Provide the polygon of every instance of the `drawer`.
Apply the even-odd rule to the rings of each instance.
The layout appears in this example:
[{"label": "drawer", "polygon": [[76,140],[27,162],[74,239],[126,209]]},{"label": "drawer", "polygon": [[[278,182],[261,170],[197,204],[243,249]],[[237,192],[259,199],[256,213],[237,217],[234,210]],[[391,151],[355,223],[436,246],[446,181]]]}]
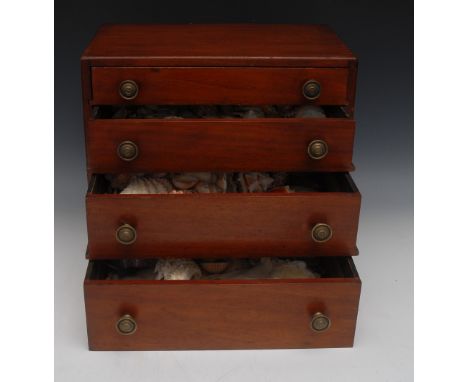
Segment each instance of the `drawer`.
[{"label": "drawer", "polygon": [[313,87],[305,90],[306,96],[314,99],[315,104],[326,105],[349,105],[353,94],[348,94],[349,72],[348,68],[254,68],[240,67],[232,68],[200,67],[171,68],[165,67],[91,67],[92,93],[91,104],[100,104],[222,104],[298,104],[312,102],[305,97],[303,89],[307,82]]},{"label": "drawer", "polygon": [[[232,280],[197,280],[179,281],[157,280],[105,280],[106,267],[104,261],[91,261],[84,282],[84,288],[89,348],[93,350],[156,350],[289,348],[348,347],[353,346],[361,283],[351,257],[320,259],[320,265],[324,272],[321,278]],[[119,326],[126,334],[118,331]]]},{"label": "drawer", "polygon": [[[88,235],[88,255],[90,259],[133,258],[174,256],[193,257],[214,257],[259,256],[332,256],[357,255],[356,242],[361,196],[348,173],[291,173],[289,183],[295,188],[316,184],[320,185],[320,191],[284,193],[165,194],[109,194],[107,180],[101,174],[92,177],[86,200]],[[126,244],[119,242],[116,238],[123,226],[131,229],[136,240]],[[326,237],[319,237],[321,232]]]},{"label": "drawer", "polygon": [[[354,167],[352,161],[355,126],[354,120],[343,118],[312,118],[306,119],[286,118],[207,120],[195,119],[180,120],[134,119],[97,119],[89,121],[87,129],[87,143],[88,169],[90,173],[145,172],[163,171],[246,171],[254,169],[261,171],[325,171],[338,172],[352,171]],[[138,148],[138,155],[132,160],[123,159],[119,153],[119,148],[123,142],[131,142]],[[310,150],[316,145],[325,150],[318,155]]]}]

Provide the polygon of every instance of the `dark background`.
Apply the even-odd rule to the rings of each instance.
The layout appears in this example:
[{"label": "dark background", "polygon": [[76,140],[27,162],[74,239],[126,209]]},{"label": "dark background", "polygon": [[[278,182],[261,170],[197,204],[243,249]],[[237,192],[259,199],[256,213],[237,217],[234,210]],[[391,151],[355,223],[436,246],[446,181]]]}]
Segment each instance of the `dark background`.
[{"label": "dark background", "polygon": [[[56,379],[66,381],[97,381],[160,380],[156,376],[167,376],[169,380],[233,380],[291,380],[412,381],[413,337],[413,3],[409,1],[319,1],[313,0],[276,2],[232,1],[160,1],[83,0],[55,2],[55,275]],[[80,55],[102,23],[237,23],[314,23],[329,24],[359,58],[356,109],[357,132],[355,141],[354,162],[357,170],[352,174],[363,196],[358,238],[359,255],[355,260],[363,283],[354,349],[349,350],[250,352],[132,353],[107,353],[98,355],[87,351],[87,345],[82,284],[87,263],[84,256],[87,241],[84,198],[86,190],[85,151],[81,106]]]},{"label": "dark background", "polygon": [[[379,177],[384,175],[383,169],[409,177],[405,197],[398,202],[412,203],[413,124],[413,5],[411,1],[317,1],[313,0],[277,2],[243,1],[224,2],[192,1],[134,1],[108,0],[97,1],[84,0],[56,2],[55,15],[55,66],[56,70],[55,91],[55,135],[56,185],[59,196],[67,192],[66,205],[61,205],[61,199],[56,200],[59,207],[68,208],[82,203],[83,188],[78,192],[72,187],[79,180],[85,182],[84,138],[81,114],[81,96],[79,59],[82,52],[101,24],[106,23],[297,23],[314,23],[329,24],[359,58],[356,110],[357,130],[354,159],[358,173],[373,173]],[[393,194],[379,199],[378,203],[393,203]],[[382,178],[381,188],[388,181]]]}]

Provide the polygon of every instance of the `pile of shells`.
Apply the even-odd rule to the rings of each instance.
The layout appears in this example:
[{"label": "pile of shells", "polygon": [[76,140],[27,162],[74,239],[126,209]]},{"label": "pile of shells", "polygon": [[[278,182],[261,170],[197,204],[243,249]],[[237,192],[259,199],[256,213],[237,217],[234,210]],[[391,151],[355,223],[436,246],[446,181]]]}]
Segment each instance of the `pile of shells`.
[{"label": "pile of shells", "polygon": [[290,187],[286,185],[287,177],[286,173],[271,173],[257,172],[235,173],[199,172],[187,172],[183,173],[160,173],[132,175],[128,174],[107,175],[113,193],[130,194],[177,194],[200,193],[215,193],[238,192],[252,193],[253,192],[293,192]]},{"label": "pile of shells", "polygon": [[321,275],[313,269],[309,268],[305,261],[292,259],[282,259],[265,257],[258,259],[232,259],[204,260],[181,259],[171,258],[157,260],[155,264],[140,265],[134,268],[130,268],[127,266],[113,267],[106,278],[111,279],[133,280],[144,279],[166,280],[221,279],[265,279],[269,278],[278,279],[305,278],[317,278]]},{"label": "pile of shells", "polygon": [[132,118],[180,119],[193,118],[197,119],[216,118],[242,118],[246,119],[263,118],[326,118],[324,110],[320,107],[315,105],[304,105],[300,106],[282,105],[252,106],[228,105],[219,105],[171,106],[147,105],[141,106],[125,105],[127,106],[112,107],[110,114],[111,118],[119,119]]}]

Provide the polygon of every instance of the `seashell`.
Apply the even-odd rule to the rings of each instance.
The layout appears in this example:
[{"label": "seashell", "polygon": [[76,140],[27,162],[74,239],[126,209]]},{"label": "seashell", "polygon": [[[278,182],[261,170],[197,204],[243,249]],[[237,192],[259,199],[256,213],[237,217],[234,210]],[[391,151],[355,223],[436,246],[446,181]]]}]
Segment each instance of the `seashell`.
[{"label": "seashell", "polygon": [[193,260],[185,259],[162,259],[157,262],[154,271],[156,280],[185,280],[196,279],[200,278],[202,274],[201,270],[197,264]]},{"label": "seashell", "polygon": [[265,115],[262,109],[258,108],[249,108],[249,109],[245,111],[242,117],[245,119],[263,118]]},{"label": "seashell", "polygon": [[219,173],[215,185],[219,188],[222,193],[226,193],[227,191],[228,186],[227,181],[227,177],[226,173],[221,173],[220,175]]},{"label": "seashell", "polygon": [[191,173],[186,173],[186,175],[192,176],[196,178],[201,181],[208,182],[212,182],[216,175],[210,172],[193,172]]},{"label": "seashell", "polygon": [[167,173],[163,172],[156,172],[158,173],[154,173],[150,174],[150,176],[156,179],[163,178],[167,176]]},{"label": "seashell", "polygon": [[220,260],[222,261],[217,261],[213,260],[215,261],[204,261],[200,263],[200,267],[205,271],[208,273],[213,274],[218,274],[222,273],[229,267],[230,263],[228,261]]},{"label": "seashell", "polygon": [[295,191],[291,189],[288,185],[284,186],[281,186],[275,187],[269,190],[269,192],[276,193],[291,193],[295,192]]},{"label": "seashell", "polygon": [[318,106],[312,105],[303,105],[305,106],[301,106],[295,110],[295,115],[293,115],[297,118],[325,118],[326,116],[322,108]]},{"label": "seashell", "polygon": [[123,194],[133,194],[137,193],[135,191],[137,187],[138,178],[134,177],[132,177],[129,183],[120,193]]},{"label": "seashell", "polygon": [[178,189],[186,190],[191,188],[195,186],[199,181],[199,179],[189,173],[181,173],[172,176],[172,184]]},{"label": "seashell", "polygon": [[201,193],[216,193],[222,191],[214,184],[204,182],[200,182],[196,185],[195,190],[196,192]]},{"label": "seashell", "polygon": [[269,187],[273,184],[274,181],[275,180],[265,173],[253,172],[248,173],[240,173],[239,179],[241,186],[242,192],[263,192],[267,191]]},{"label": "seashell", "polygon": [[117,189],[121,190],[125,188],[129,183],[132,175],[123,173],[122,174],[118,174],[115,176],[111,178],[110,183],[111,187]]},{"label": "seashell", "polygon": [[316,278],[320,276],[308,269],[307,265],[304,261],[296,260],[281,260],[275,259],[273,264],[273,268],[270,274],[270,277],[275,279],[286,278]]}]

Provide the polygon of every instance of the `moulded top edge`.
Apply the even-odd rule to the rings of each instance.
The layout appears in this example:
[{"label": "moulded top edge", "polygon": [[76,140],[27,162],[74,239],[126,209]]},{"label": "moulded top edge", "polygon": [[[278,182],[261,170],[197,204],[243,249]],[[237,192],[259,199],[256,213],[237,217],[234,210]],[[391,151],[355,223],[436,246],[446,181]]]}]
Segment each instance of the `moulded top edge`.
[{"label": "moulded top edge", "polygon": [[126,63],[132,65],[203,66],[215,65],[220,66],[338,66],[346,66],[348,62],[356,60],[355,56],[329,27],[321,25],[301,25],[217,24],[208,25],[198,24],[187,25],[106,25],[100,28],[96,35],[82,55],[82,60],[90,61],[94,64],[121,65]]}]

